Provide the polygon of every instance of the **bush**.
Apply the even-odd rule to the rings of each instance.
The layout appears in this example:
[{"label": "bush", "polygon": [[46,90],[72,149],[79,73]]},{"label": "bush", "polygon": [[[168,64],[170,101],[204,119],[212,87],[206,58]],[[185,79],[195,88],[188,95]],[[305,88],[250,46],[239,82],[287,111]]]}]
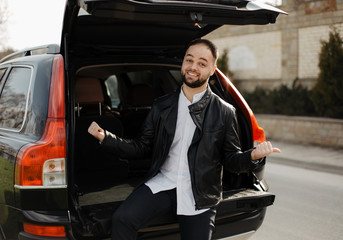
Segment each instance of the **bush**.
[{"label": "bush", "polygon": [[320,55],[319,59],[319,63],[320,73],[316,84],[313,90],[311,98],[314,104],[316,110],[320,116],[323,116],[337,118],[343,118],[343,42],[338,32],[335,30],[330,33],[328,42],[323,41],[321,42],[322,46]]},{"label": "bush", "polygon": [[298,84],[297,78],[293,83],[292,88],[287,87],[286,85],[282,85],[277,89],[272,90],[268,90],[257,87],[254,92],[249,93],[245,92],[243,95],[255,113],[274,114],[288,115],[307,116],[315,116],[316,114],[315,109],[313,103],[310,98],[311,90],[307,89],[300,84]]}]

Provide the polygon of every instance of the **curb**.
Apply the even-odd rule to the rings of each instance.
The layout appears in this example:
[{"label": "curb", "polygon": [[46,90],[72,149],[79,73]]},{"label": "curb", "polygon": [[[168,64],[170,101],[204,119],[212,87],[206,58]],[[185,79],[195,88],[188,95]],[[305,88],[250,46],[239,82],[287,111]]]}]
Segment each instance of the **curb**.
[{"label": "curb", "polygon": [[297,167],[301,167],[302,168],[307,169],[324,172],[340,175],[343,175],[343,167],[325,164],[318,163],[312,162],[307,162],[295,159],[288,158],[282,157],[278,157],[270,156],[267,161],[269,160],[270,162],[280,164]]}]

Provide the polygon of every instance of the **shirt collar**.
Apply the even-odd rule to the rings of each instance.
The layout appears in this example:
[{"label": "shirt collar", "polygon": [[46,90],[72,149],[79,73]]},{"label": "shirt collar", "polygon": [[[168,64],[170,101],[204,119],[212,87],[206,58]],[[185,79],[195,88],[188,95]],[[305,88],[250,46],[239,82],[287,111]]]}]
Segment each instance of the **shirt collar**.
[{"label": "shirt collar", "polygon": [[186,97],[184,94],[183,89],[182,91],[182,86],[181,89],[181,94],[180,96],[186,100],[188,104],[187,105],[193,104],[199,101],[204,95],[207,89],[207,88],[203,91],[194,95],[193,98],[193,102],[190,102]]}]

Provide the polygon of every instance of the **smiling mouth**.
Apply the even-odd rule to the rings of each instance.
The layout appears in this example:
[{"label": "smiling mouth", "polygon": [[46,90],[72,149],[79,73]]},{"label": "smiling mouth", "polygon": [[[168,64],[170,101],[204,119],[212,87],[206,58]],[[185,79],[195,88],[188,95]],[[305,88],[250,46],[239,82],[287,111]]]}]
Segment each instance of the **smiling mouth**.
[{"label": "smiling mouth", "polygon": [[191,76],[192,77],[198,77],[198,74],[187,71],[187,75]]}]

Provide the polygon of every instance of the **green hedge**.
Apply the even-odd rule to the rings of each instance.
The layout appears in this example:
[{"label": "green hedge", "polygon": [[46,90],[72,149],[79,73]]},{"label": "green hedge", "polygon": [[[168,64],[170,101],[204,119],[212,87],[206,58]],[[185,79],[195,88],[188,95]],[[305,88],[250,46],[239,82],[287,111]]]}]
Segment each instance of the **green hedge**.
[{"label": "green hedge", "polygon": [[271,90],[267,90],[260,87],[257,87],[254,92],[244,92],[243,95],[250,106],[255,113],[274,114],[288,115],[307,116],[316,116],[317,114],[313,103],[310,96],[311,96],[312,92],[304,87],[300,84],[297,84],[298,80],[295,80],[291,88],[287,87],[286,85],[282,85],[277,89]]}]

